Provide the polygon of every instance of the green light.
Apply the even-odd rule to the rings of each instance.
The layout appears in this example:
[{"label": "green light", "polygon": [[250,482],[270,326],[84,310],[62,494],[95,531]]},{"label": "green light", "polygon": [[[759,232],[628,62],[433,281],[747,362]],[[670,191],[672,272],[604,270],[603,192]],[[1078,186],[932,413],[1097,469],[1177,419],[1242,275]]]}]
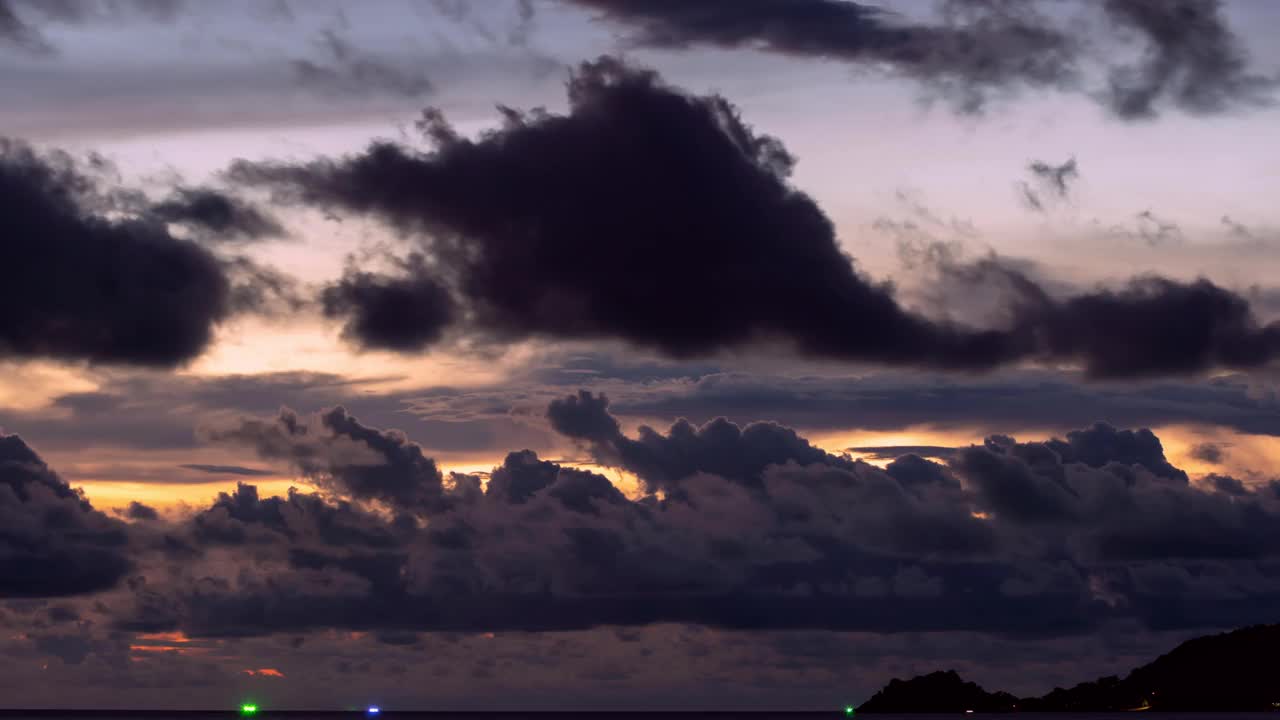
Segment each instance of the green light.
[{"label": "green light", "polygon": [[845,706],[844,711],[846,716],[853,716],[855,712],[854,706]]},{"label": "green light", "polygon": [[258,710],[258,705],[251,703],[241,704],[240,711],[243,716],[252,716],[257,714]]}]

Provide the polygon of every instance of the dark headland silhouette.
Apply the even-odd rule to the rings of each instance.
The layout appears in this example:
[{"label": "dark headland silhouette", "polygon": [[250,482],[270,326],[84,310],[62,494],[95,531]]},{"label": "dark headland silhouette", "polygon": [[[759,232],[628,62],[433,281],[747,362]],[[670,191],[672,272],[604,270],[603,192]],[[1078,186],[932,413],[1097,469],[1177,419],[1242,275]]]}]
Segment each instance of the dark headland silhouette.
[{"label": "dark headland silhouette", "polygon": [[1067,689],[1057,688],[1042,697],[1018,698],[1006,692],[989,693],[975,683],[965,681],[954,671],[939,671],[906,680],[895,679],[859,707],[860,713],[1063,711],[1083,712],[1141,710],[1166,711],[1259,711],[1280,710],[1280,666],[1276,662],[1280,649],[1280,624],[1253,626],[1221,634],[1191,639],[1150,663],[1133,670],[1126,677],[1108,676]]}]

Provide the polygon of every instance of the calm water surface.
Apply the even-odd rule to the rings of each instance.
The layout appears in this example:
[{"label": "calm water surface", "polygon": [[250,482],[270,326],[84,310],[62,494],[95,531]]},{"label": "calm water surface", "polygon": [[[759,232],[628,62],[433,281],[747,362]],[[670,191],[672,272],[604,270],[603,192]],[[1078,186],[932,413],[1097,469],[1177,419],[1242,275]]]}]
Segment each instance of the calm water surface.
[{"label": "calm water surface", "polygon": [[[845,712],[516,712],[399,712],[385,708],[377,717],[398,720],[555,720],[561,717],[571,720],[713,720],[748,717],[752,720],[845,720]],[[0,710],[0,719],[9,720],[241,720],[240,712],[228,711],[191,712],[110,710],[84,711],[44,710]],[[1280,720],[1280,712],[1145,712],[1137,718],[1132,712],[1016,712],[1016,714],[990,714],[1011,720]],[[362,711],[260,710],[252,720],[354,720],[369,717]],[[905,715],[887,714],[867,715],[867,720],[940,720],[974,716],[958,714],[925,714]]]}]

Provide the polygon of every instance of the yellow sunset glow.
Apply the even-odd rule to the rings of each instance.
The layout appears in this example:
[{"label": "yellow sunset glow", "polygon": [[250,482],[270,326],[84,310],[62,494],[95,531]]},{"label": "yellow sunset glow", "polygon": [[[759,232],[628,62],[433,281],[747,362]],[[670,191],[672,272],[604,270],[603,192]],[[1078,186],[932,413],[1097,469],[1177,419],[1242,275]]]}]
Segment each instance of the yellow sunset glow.
[{"label": "yellow sunset glow", "polygon": [[849,448],[860,447],[916,446],[961,447],[981,443],[985,434],[980,430],[917,426],[895,431],[839,431],[817,432],[804,434],[813,444],[832,454],[847,454],[877,466],[887,465],[891,460],[876,460],[868,454],[853,452]]},{"label": "yellow sunset glow", "polygon": [[194,376],[242,375],[279,372],[313,372],[340,375],[347,379],[363,381],[358,388],[368,392],[387,392],[445,385],[453,387],[475,387],[501,382],[529,361],[532,348],[526,345],[512,345],[500,353],[483,356],[442,350],[409,357],[387,352],[362,352],[343,342],[338,328],[318,322],[283,325],[269,320],[247,318],[223,327],[210,350],[185,371]]},{"label": "yellow sunset glow", "polygon": [[[1151,429],[1160,439],[1168,459],[1172,464],[1188,472],[1193,478],[1211,473],[1234,476],[1246,483],[1264,481],[1280,475],[1274,468],[1280,467],[1280,437],[1242,433],[1222,427],[1191,425],[1170,425]],[[1222,462],[1215,464],[1206,462],[1191,455],[1193,448],[1202,443],[1211,443],[1219,446],[1223,453]]]}]

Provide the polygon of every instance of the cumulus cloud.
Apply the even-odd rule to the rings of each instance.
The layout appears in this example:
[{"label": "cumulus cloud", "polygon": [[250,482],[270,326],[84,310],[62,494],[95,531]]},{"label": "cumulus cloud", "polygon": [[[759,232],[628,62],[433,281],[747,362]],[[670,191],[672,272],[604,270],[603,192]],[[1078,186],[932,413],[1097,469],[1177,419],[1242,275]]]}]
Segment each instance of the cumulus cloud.
[{"label": "cumulus cloud", "polygon": [[91,504],[50,469],[34,451],[16,435],[0,435],[0,525],[5,529],[0,535],[0,597],[50,597],[83,594],[106,590],[116,585],[133,567],[125,524],[94,509]]},{"label": "cumulus cloud", "polygon": [[398,143],[378,142],[356,155],[301,164],[237,161],[227,173],[234,182],[274,189],[278,200],[376,216],[419,242],[433,265],[412,257],[402,275],[352,274],[330,290],[329,313],[347,317],[347,336],[369,346],[403,350],[425,347],[454,318],[473,331],[500,338],[622,339],[681,359],[752,344],[782,342],[809,356],[907,366],[978,370],[1024,361],[1080,364],[1093,377],[1190,374],[1216,367],[1249,368],[1267,364],[1280,352],[1280,326],[1258,324],[1244,298],[1209,282],[1138,278],[1124,286],[1058,299],[1020,269],[992,257],[979,265],[1011,289],[996,328],[968,327],[914,313],[900,305],[891,287],[865,278],[839,248],[832,223],[814,202],[787,182],[794,160],[776,139],[755,132],[722,96],[694,96],[667,85],[655,74],[608,57],[582,65],[569,84],[570,111],[564,115],[503,109],[504,127],[467,140],[431,110],[421,124],[436,149],[426,153]]},{"label": "cumulus cloud", "polygon": [[647,426],[641,427],[639,440],[634,440],[621,433],[618,423],[608,412],[608,398],[581,390],[577,395],[551,401],[546,415],[555,430],[569,437],[588,441],[597,462],[621,467],[638,475],[651,491],[660,489],[672,491],[681,480],[702,473],[710,473],[739,483],[758,485],[763,482],[762,473],[770,466],[792,462],[804,465],[820,463],[837,467],[849,467],[853,464],[845,458],[835,457],[811,445],[793,430],[774,423],[756,422],[741,428],[721,417],[697,428],[685,420],[677,421],[665,435]]},{"label": "cumulus cloud", "polygon": [[[1079,634],[1116,621],[1163,629],[1238,625],[1265,619],[1265,606],[1279,597],[1280,495],[1268,487],[1193,483],[1168,463],[1154,434],[1101,425],[1038,443],[994,435],[982,445],[958,449],[945,464],[907,454],[883,469],[819,451],[788,428],[764,424],[738,429],[723,421],[622,438],[606,420],[609,410],[597,396],[577,394],[556,405],[551,415],[586,441],[611,445],[598,459],[639,471],[653,494],[627,499],[605,476],[542,459],[529,450],[510,453],[487,481],[455,474],[442,491],[437,475],[403,463],[396,467],[401,482],[449,502],[400,504],[394,520],[352,499],[388,496],[333,483],[331,497],[293,492],[284,498],[263,498],[245,484],[190,519],[169,525],[170,546],[190,548],[191,561],[148,573],[112,615],[119,627],[152,632],[180,630],[190,635],[253,635],[331,627],[381,632],[551,630],[674,622],[744,629],[829,629],[883,632],[962,630],[1039,636]],[[265,441],[263,453],[320,458],[315,425]],[[370,451],[393,435],[366,427],[355,449]],[[379,467],[391,468],[406,451],[400,442]],[[300,424],[277,418],[265,426]]]},{"label": "cumulus cloud", "polygon": [[288,409],[282,409],[276,418],[268,421],[248,418],[226,427],[203,428],[203,437],[212,442],[234,444],[254,449],[263,459],[288,460],[306,477],[356,499],[382,501],[401,511],[439,510],[447,501],[441,473],[433,460],[424,456],[421,448],[396,430],[382,431],[365,426],[339,405],[313,418],[305,418]]}]

